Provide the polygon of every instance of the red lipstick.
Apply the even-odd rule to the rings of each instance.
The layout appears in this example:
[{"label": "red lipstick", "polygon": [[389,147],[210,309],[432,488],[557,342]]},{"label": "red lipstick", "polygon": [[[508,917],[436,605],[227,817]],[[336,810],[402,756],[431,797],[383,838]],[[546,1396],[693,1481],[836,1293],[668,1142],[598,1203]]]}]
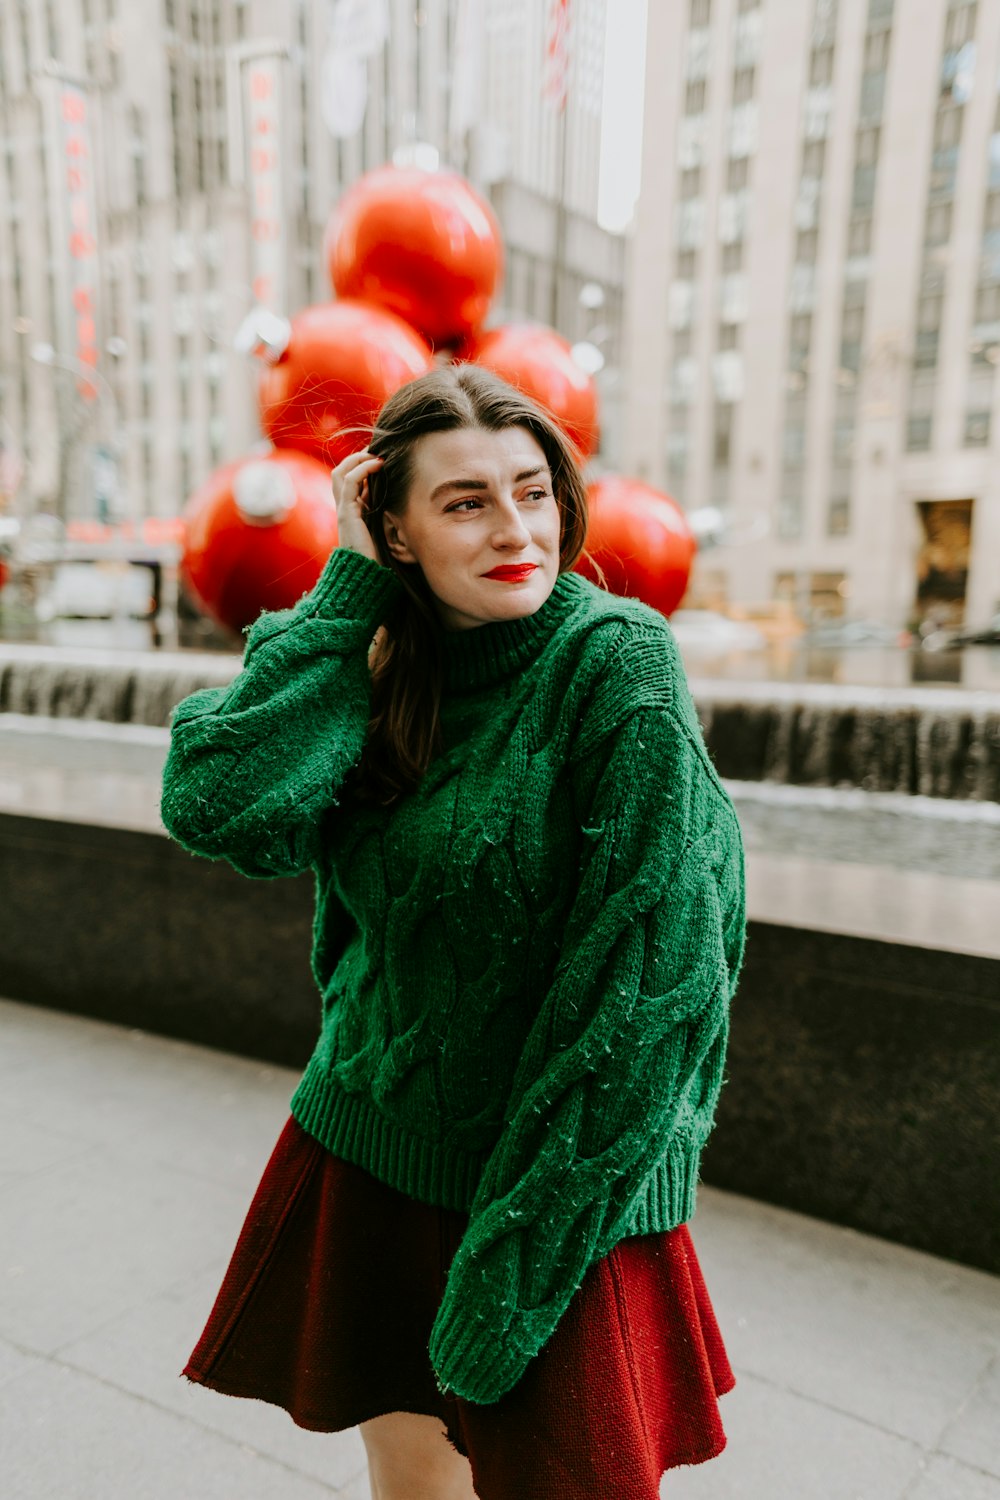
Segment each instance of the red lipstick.
[{"label": "red lipstick", "polygon": [[484,574],[484,577],[513,582],[526,580],[535,570],[537,565],[529,563],[516,565],[502,565]]}]

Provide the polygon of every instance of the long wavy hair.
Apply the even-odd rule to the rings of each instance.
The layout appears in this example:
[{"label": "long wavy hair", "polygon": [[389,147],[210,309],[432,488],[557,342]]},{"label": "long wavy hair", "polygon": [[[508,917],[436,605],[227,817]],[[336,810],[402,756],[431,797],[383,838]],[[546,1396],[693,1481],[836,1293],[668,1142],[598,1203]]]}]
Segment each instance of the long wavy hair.
[{"label": "long wavy hair", "polygon": [[471,364],[439,367],[405,385],[383,405],[371,433],[368,450],[385,461],[379,470],[368,477],[365,521],[383,565],[393,569],[404,585],[401,595],[375,638],[369,657],[373,694],[366,742],[360,761],[348,779],[351,792],[360,799],[388,805],[418,785],[433,757],[443,749],[439,712],[443,680],[442,629],[432,593],[418,564],[399,562],[388,548],[383,518],[387,510],[404,515],[413,475],[413,446],[425,434],[458,429],[479,429],[496,432],[519,426],[528,430],[546,455],[560,516],[559,572],[569,571],[583,552],[588,519],[585,485],[573,448],[558,426],[539,406],[492,373]]}]

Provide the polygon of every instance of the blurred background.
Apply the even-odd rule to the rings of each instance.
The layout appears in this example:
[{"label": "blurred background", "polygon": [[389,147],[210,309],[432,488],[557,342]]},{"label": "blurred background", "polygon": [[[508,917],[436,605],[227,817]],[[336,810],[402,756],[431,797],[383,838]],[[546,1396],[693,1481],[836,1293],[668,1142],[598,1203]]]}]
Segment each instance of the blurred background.
[{"label": "blurred background", "polygon": [[492,206],[503,234],[503,267],[488,324],[535,321],[557,330],[597,388],[601,421],[590,476],[620,471],[673,497],[699,541],[674,627],[685,650],[709,674],[900,684],[923,681],[995,688],[1000,677],[1000,514],[996,367],[1000,352],[1000,9],[963,0],[928,0],[918,8],[881,0],[555,0],[12,0],[1,0],[0,46],[0,635],[9,640],[232,649],[238,642],[177,585],[185,502],[216,471],[261,443],[254,363],[233,341],[254,307],[285,316],[332,297],[324,238],[345,191],[385,164],[459,172]]},{"label": "blurred background", "polygon": [[696,1236],[738,1375],[721,1459],[670,1476],[677,1499],[1000,1500],[1000,1173],[1000,378],[1000,4],[991,0],[0,0],[0,1441],[17,1497],[369,1497],[358,1434],[317,1439],[221,1400],[209,1408],[176,1380],[316,1032],[312,880],[251,881],[168,840],[158,810],[174,704],[238,674],[247,621],[308,591],[337,540],[328,473],[351,422],[370,422],[389,391],[439,361],[478,359],[551,405],[586,465],[592,549],[615,591],[636,594],[671,619],[708,749],[744,830],[749,930],[718,1119],[705,1156]]}]

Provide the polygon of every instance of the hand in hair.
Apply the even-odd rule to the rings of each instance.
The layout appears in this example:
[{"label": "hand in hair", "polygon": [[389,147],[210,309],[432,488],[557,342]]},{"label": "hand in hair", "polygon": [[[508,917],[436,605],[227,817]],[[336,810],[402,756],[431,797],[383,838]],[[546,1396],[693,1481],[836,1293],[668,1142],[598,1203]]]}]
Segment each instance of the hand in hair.
[{"label": "hand in hair", "polygon": [[336,506],[338,526],[338,545],[363,554],[376,562],[380,562],[374,541],[363,518],[367,495],[367,476],[382,466],[383,458],[370,456],[365,448],[344,458],[332,471],[332,489]]}]

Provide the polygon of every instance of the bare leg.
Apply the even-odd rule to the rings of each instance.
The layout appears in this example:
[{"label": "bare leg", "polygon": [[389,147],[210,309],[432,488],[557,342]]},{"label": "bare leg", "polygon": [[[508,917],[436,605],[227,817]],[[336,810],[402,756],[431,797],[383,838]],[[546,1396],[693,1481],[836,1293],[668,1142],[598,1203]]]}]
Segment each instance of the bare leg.
[{"label": "bare leg", "polygon": [[372,1500],[476,1500],[469,1461],[453,1449],[440,1420],[426,1415],[395,1411],[361,1423],[359,1427],[367,1451]]}]

